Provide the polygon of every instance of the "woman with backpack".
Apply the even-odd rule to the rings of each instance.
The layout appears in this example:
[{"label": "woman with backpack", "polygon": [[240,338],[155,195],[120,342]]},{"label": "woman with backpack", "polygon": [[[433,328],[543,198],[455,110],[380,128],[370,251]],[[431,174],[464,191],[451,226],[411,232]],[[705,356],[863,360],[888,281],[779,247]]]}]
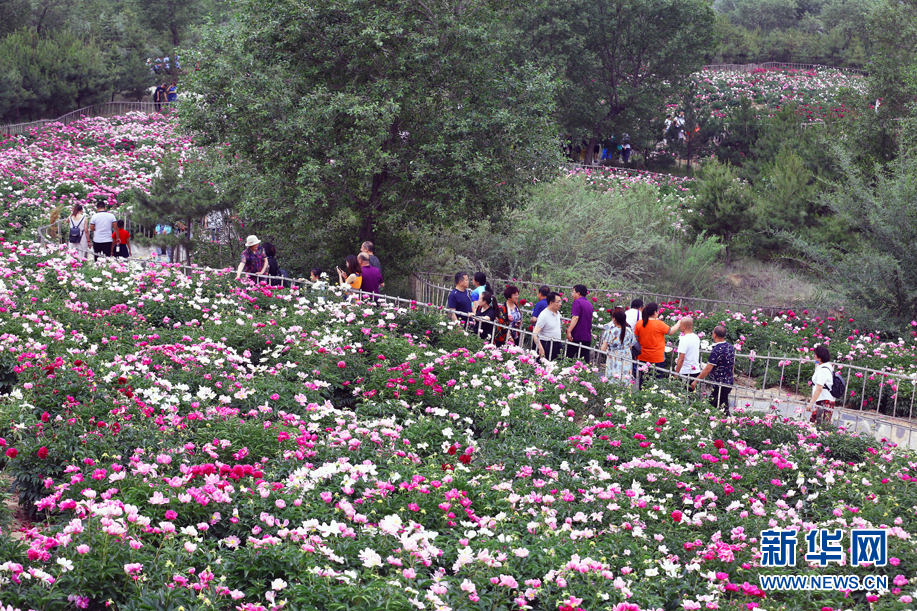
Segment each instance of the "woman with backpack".
[{"label": "woman with backpack", "polygon": [[68,235],[68,246],[69,250],[85,253],[88,252],[88,237],[86,223],[86,218],[81,204],[77,203],[73,205],[71,213],[68,218],[68,224],[69,228]]},{"label": "woman with backpack", "polygon": [[822,344],[813,349],[817,364],[812,378],[813,392],[807,411],[811,411],[810,422],[818,424],[826,424],[831,422],[836,401],[839,396],[844,396],[843,381],[835,372],[830,362],[830,354],[828,348]]}]

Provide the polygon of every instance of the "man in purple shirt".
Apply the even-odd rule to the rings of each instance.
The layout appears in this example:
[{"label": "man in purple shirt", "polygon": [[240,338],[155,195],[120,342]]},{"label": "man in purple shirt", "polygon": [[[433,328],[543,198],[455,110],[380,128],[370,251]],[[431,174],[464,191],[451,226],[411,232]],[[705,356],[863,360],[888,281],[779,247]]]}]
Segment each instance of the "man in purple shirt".
[{"label": "man in purple shirt", "polygon": [[573,343],[567,347],[567,357],[573,359],[582,359],[585,363],[589,363],[591,359],[591,352],[590,347],[593,339],[592,334],[592,322],[594,311],[593,303],[585,297],[589,292],[584,285],[576,285],[573,289],[573,299],[571,319],[567,327],[566,336],[567,341]]},{"label": "man in purple shirt", "polygon": [[361,252],[358,256],[358,261],[361,266],[362,280],[361,291],[373,294],[377,294],[381,285],[384,281],[380,270],[370,265],[370,258],[368,254]]}]

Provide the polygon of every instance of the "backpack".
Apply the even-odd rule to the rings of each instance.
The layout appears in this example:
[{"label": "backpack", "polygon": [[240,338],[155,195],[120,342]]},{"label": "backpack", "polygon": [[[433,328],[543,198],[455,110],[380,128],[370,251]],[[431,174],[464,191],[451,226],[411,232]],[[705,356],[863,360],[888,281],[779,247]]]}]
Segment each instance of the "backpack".
[{"label": "backpack", "polygon": [[83,232],[81,227],[83,220],[81,219],[80,223],[74,226],[72,218],[70,220],[69,239],[68,237],[70,243],[80,243],[82,239]]},{"label": "backpack", "polygon": [[846,393],[846,386],[843,379],[837,371],[833,371],[832,379],[830,388],[826,388],[835,399],[840,399],[844,397]]}]

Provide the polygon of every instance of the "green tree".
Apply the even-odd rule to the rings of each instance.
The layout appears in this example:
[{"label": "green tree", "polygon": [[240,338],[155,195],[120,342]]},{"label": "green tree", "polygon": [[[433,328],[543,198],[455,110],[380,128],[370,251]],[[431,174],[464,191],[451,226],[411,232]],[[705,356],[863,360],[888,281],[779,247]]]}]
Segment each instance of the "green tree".
[{"label": "green tree", "polygon": [[705,234],[720,238],[725,248],[726,264],[730,263],[735,238],[753,227],[755,219],[752,196],[747,184],[740,180],[728,165],[713,162],[701,166],[694,209],[688,220],[689,225],[697,235]]},{"label": "green tree", "polygon": [[[857,232],[856,247],[850,249],[814,245],[802,236],[797,236],[796,244],[811,257],[821,276],[832,280],[834,285],[843,291],[851,304],[859,304],[869,308],[877,318],[889,318],[893,322],[907,322],[917,318],[917,251],[912,247],[917,240],[917,208],[913,205],[917,198],[917,151],[907,148],[891,162],[882,166],[866,169],[857,163],[853,155],[839,147],[835,147],[843,179],[833,184],[833,188],[822,196],[820,201]],[[912,118],[902,127],[912,130],[915,126]]]},{"label": "green tree", "polygon": [[552,118],[553,83],[549,76],[531,66],[509,63],[500,6],[484,0],[456,4],[404,0],[383,4],[366,1],[320,0],[305,8],[292,0],[242,0],[236,28],[209,28],[199,56],[204,69],[193,73],[189,87],[198,101],[183,107],[179,119],[201,144],[223,145],[225,152],[251,163],[261,184],[249,188],[270,193],[271,200],[259,216],[287,223],[318,222],[344,214],[354,220],[360,240],[404,231],[405,227],[472,222],[522,200],[526,184],[553,174],[559,161]]},{"label": "green tree", "polygon": [[190,29],[194,24],[199,23],[206,13],[208,6],[203,0],[133,0],[135,10],[150,30],[165,36],[166,48],[176,49],[185,41]]},{"label": "green tree", "polygon": [[[210,175],[205,169],[208,163],[207,157],[181,162],[177,158],[166,157],[161,165],[161,172],[152,183],[149,192],[136,190],[131,193],[133,205],[132,222],[146,229],[152,236],[138,238],[139,243],[160,247],[172,247],[174,258],[183,257],[186,264],[191,264],[192,254],[206,239],[209,234],[200,229],[201,221],[211,212],[219,212],[229,221],[237,193],[224,190],[220,193],[210,181]],[[151,234],[156,225],[169,224],[174,228],[171,234]],[[180,225],[191,230],[179,231]]]},{"label": "green tree", "polygon": [[558,123],[575,139],[590,138],[590,147],[602,135],[636,131],[633,127],[657,116],[665,100],[682,86],[688,77],[704,63],[717,45],[716,16],[708,0],[540,0],[519,13],[517,28],[521,34],[519,48],[525,57],[538,56],[562,76],[562,89],[558,97]]},{"label": "green tree", "polygon": [[24,116],[31,120],[41,117],[56,117],[70,110],[105,99],[110,90],[112,77],[106,66],[102,52],[93,41],[85,41],[67,31],[59,31],[52,34],[39,35],[35,30],[23,29],[0,39],[0,70],[11,85],[13,93],[9,93],[5,118],[15,120]]}]

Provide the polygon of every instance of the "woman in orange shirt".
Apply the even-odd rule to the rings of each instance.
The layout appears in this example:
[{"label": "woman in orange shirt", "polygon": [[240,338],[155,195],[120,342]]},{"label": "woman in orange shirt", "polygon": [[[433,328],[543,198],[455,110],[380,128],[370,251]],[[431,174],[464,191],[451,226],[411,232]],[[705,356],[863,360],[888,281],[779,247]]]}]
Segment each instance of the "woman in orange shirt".
[{"label": "woman in orange shirt", "polygon": [[[663,365],[665,360],[665,344],[667,335],[676,334],[680,329],[681,321],[670,327],[658,318],[659,305],[651,302],[644,307],[641,320],[637,322],[634,328],[634,332],[640,342],[641,350],[638,360],[654,367],[656,378],[662,378],[667,374]],[[639,386],[642,390],[644,374],[639,375]]]}]

